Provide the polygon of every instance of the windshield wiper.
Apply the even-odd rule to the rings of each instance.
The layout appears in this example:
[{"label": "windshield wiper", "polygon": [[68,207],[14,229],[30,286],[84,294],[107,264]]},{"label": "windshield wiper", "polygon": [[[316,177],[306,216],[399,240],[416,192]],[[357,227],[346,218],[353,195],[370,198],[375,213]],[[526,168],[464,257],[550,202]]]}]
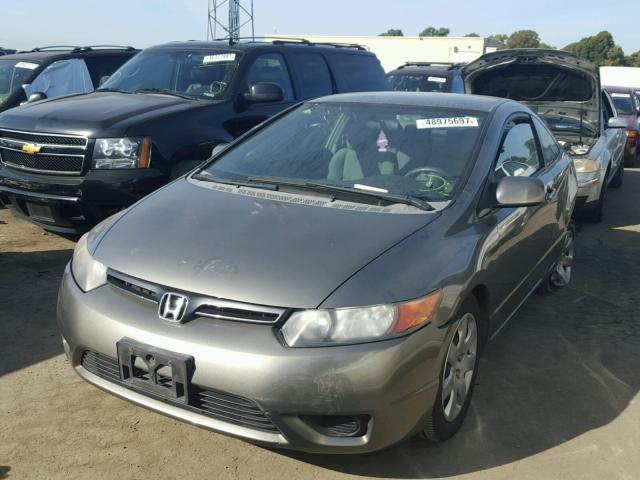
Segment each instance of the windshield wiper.
[{"label": "windshield wiper", "polygon": [[98,92],[112,92],[129,94],[133,92],[127,91],[111,88],[99,88],[95,90]]},{"label": "windshield wiper", "polygon": [[142,89],[137,89],[131,93],[153,93],[164,94],[178,97],[180,98],[193,100],[195,97],[184,94],[179,93],[175,91],[169,89],[151,88],[146,88]]},{"label": "windshield wiper", "polygon": [[431,211],[436,209],[426,201],[418,198],[407,195],[399,195],[365,190],[361,190],[340,186],[302,180],[269,177],[257,176],[251,176],[246,180],[249,182],[263,185],[268,184],[276,186],[287,186],[323,192],[336,193],[342,193],[350,195],[355,195],[364,196],[394,203],[399,203],[409,205],[424,210]]},{"label": "windshield wiper", "polygon": [[273,184],[264,183],[264,184],[249,182],[236,181],[229,179],[223,179],[209,173],[205,171],[201,171],[192,175],[192,178],[197,179],[195,180],[205,181],[235,186],[236,187],[244,187],[264,189],[271,190],[277,190],[277,186]]}]

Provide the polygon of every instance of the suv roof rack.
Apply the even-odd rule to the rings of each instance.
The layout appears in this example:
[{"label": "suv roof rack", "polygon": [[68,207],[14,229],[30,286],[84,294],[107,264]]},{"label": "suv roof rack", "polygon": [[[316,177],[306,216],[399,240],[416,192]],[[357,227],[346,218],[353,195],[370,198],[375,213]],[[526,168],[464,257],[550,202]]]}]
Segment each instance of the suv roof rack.
[{"label": "suv roof rack", "polygon": [[[312,42],[304,38],[286,37],[269,36],[267,37],[241,37],[235,40],[244,40],[248,43],[270,43],[278,45],[289,44],[312,46],[325,46],[339,48],[351,48],[359,50],[367,51],[369,50],[365,46],[353,43],[318,42]],[[239,42],[224,38],[222,39],[214,39],[214,41],[227,41],[231,44],[237,43]]]},{"label": "suv roof rack", "polygon": [[97,49],[108,49],[131,50],[135,50],[135,48],[131,46],[107,45],[74,46],[64,45],[59,45],[55,46],[51,46],[37,47],[27,52],[56,51],[67,51],[76,52],[89,51]]},{"label": "suv roof rack", "polygon": [[413,66],[434,67],[447,67],[449,70],[463,65],[462,63],[446,62],[433,62],[413,61],[409,61],[404,63],[403,65],[398,68],[404,68]]}]

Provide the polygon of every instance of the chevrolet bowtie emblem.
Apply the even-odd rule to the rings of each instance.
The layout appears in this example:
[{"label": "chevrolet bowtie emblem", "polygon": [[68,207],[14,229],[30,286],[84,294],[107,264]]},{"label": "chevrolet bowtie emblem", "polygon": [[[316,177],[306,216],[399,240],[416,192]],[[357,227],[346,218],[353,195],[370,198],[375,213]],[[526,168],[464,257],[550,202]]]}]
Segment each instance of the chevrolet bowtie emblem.
[{"label": "chevrolet bowtie emblem", "polygon": [[22,147],[22,151],[32,155],[35,154],[39,153],[42,147],[34,144],[24,144]]}]

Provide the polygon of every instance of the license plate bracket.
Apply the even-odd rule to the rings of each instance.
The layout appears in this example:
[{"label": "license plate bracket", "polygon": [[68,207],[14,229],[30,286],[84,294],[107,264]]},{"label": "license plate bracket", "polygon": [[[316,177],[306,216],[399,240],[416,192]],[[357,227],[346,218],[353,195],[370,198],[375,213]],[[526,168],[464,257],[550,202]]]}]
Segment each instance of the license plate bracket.
[{"label": "license plate bracket", "polygon": [[41,220],[47,222],[54,222],[52,210],[50,206],[46,204],[37,203],[29,202],[29,201],[25,203],[30,217],[36,220]]},{"label": "license plate bracket", "polygon": [[193,356],[172,352],[137,342],[128,338],[124,338],[116,343],[121,380],[132,387],[175,402],[189,404],[189,388],[194,369]]}]

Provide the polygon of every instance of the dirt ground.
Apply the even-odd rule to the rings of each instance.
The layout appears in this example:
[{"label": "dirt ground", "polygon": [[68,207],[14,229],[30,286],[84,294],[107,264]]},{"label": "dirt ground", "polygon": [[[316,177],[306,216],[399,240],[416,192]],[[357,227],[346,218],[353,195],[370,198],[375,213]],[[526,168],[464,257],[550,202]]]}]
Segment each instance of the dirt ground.
[{"label": "dirt ground", "polygon": [[66,363],[55,327],[55,302],[60,275],[72,252],[73,243],[12,218],[7,210],[0,210],[0,479],[166,479],[185,478],[300,479],[373,478],[574,479],[640,479],[640,213],[640,169],[628,170],[622,190],[610,191],[604,224],[583,226],[580,230],[573,285],[553,295],[533,296],[488,348],[483,359],[470,414],[461,432],[451,441],[437,445],[411,440],[379,453],[357,456],[317,456],[262,448],[171,420],[109,395],[81,381]]}]

